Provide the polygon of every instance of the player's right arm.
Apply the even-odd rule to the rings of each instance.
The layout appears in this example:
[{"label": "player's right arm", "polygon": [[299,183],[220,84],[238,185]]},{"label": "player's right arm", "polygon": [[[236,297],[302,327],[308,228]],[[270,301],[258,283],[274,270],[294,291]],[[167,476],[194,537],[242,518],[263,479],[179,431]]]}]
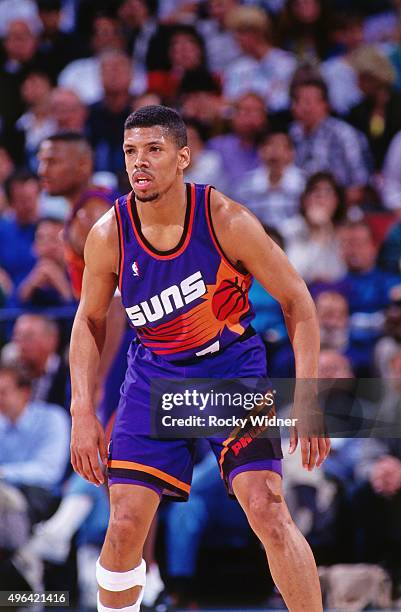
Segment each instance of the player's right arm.
[{"label": "player's right arm", "polygon": [[117,283],[119,248],[114,211],[110,210],[92,228],[86,241],[84,254],[85,266],[81,298],[73,326],[70,348],[70,363],[72,390],[71,412],[72,418],[71,449],[71,462],[75,471],[94,484],[100,484],[105,481],[98,459],[98,450],[103,464],[108,460],[103,429],[95,413],[95,394],[100,356],[105,338],[107,314]]}]

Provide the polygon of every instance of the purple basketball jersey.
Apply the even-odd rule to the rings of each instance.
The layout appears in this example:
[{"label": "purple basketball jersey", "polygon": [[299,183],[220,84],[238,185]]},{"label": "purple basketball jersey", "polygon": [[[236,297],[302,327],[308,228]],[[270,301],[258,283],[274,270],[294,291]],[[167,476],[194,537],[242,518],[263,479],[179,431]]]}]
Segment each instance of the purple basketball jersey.
[{"label": "purple basketball jersey", "polygon": [[119,233],[120,253],[119,286],[123,303],[131,326],[135,329],[141,343],[155,353],[170,361],[179,361],[220,351],[235,341],[247,330],[254,315],[248,297],[248,293],[252,280],[251,275],[239,272],[226,258],[219,244],[213,228],[210,211],[210,186],[191,184],[186,184],[187,202],[184,230],[178,245],[169,251],[158,251],[148,242],[142,232],[135,199],[133,192],[118,199],[115,205]]}]

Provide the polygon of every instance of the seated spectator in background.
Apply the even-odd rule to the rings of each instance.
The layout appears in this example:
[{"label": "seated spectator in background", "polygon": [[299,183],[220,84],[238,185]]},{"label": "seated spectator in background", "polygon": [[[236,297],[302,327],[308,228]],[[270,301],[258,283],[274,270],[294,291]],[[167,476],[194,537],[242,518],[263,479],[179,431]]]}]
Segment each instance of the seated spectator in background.
[{"label": "seated spectator in background", "polygon": [[57,405],[44,403],[30,398],[30,381],[22,375],[18,369],[10,367],[0,367],[0,487],[3,482],[16,488],[23,494],[27,502],[29,516],[32,524],[47,518],[54,512],[57,504],[58,489],[66,468],[69,457],[69,420],[64,410]]},{"label": "seated spectator in background", "polygon": [[203,123],[208,130],[211,137],[220,134],[223,130],[223,100],[221,94],[221,89],[215,78],[208,72],[204,70],[187,71],[180,84],[179,95],[180,110],[185,119],[194,119]]},{"label": "seated spectator in background", "polygon": [[[339,248],[336,232],[336,227],[345,217],[345,207],[343,191],[329,172],[318,172],[310,177],[301,198],[301,208],[302,218],[294,219],[291,233],[288,231],[287,255],[294,266],[308,283],[319,280],[331,281],[341,278],[346,269]],[[288,230],[290,230],[292,224],[288,223]]]},{"label": "seated spectator in background", "polygon": [[54,119],[56,123],[56,129],[53,131],[71,131],[79,133],[83,133],[85,129],[85,124],[87,117],[87,108],[76,93],[72,90],[61,87],[52,89],[50,100]]},{"label": "seated spectator in background", "polygon": [[288,0],[279,18],[278,29],[280,43],[280,47],[284,48],[294,53],[301,59],[318,61],[326,58],[332,46],[333,42],[331,39],[333,28],[333,20],[326,0]]},{"label": "seated spectator in background", "polygon": [[352,108],[346,120],[366,135],[372,152],[376,171],[381,169],[387,149],[393,136],[401,129],[401,93],[394,89],[395,74],[390,62],[376,47],[363,46],[353,51],[350,61],[358,75],[359,85],[364,97],[361,102]]},{"label": "seated spectator in background", "polygon": [[382,172],[382,189],[381,194],[384,207],[390,211],[398,212],[401,211],[401,131],[399,131],[392,140],[387,150],[384,160]]},{"label": "seated spectator in background", "polygon": [[339,53],[323,62],[320,67],[321,72],[328,88],[328,92],[330,105],[335,112],[340,115],[346,115],[350,109],[361,101],[362,93],[358,84],[358,76],[351,62],[352,52],[363,43],[363,16],[357,13],[350,13],[348,9],[347,11],[338,15],[335,35],[337,44],[340,48]]},{"label": "seated spectator in background", "polygon": [[194,27],[183,25],[176,25],[172,29],[167,41],[167,67],[163,69],[150,70],[148,74],[148,90],[157,94],[167,103],[173,104],[178,92],[183,78],[188,71],[202,70],[204,71],[208,69],[206,58],[205,45],[204,40]]},{"label": "seated spectator in background", "polygon": [[17,302],[24,307],[46,308],[70,304],[74,304],[72,290],[65,265],[62,240],[61,236],[64,222],[53,218],[42,218],[37,225],[33,247],[38,260],[31,271],[18,287],[16,298]]},{"label": "seated spectator in background", "polygon": [[9,125],[13,124],[24,111],[24,106],[20,90],[22,82],[25,77],[33,68],[36,58],[36,54],[38,42],[38,33],[37,28],[28,20],[18,18],[8,22],[3,42],[3,47],[4,53],[0,61],[0,78],[1,90],[7,92],[7,95],[0,96],[0,114],[3,122]]},{"label": "seated spectator in background", "polygon": [[388,377],[389,369],[389,362],[393,355],[401,350],[401,285],[397,285],[390,290],[390,301],[385,310],[384,332],[384,336],[378,340],[375,346],[374,357],[375,369],[378,375],[383,378]]},{"label": "seated spectator in background", "polygon": [[240,0],[207,0],[208,18],[198,22],[197,26],[205,41],[208,61],[211,70],[215,73],[221,75],[229,64],[240,57],[241,52],[233,34],[227,26],[226,21],[227,16],[232,10],[238,6]]},{"label": "seated spectator in background", "polygon": [[295,121],[290,128],[290,134],[295,146],[296,155],[295,162],[309,175],[319,171],[331,172],[335,178],[346,190],[346,199],[348,204],[359,203],[363,197],[364,189],[369,180],[369,170],[362,136],[352,126],[341,120],[330,116],[327,88],[323,80],[312,77],[303,81],[294,80],[291,89],[292,111]]},{"label": "seated spectator in background", "polygon": [[321,349],[331,349],[338,352],[349,360],[353,371],[357,377],[368,377],[372,376],[373,372],[372,368],[373,364],[373,343],[357,342],[352,336],[352,329],[350,324],[349,309],[348,304],[344,296],[337,292],[331,291],[323,291],[316,299],[316,306],[320,329]]},{"label": "seated spectator in background", "polygon": [[383,241],[381,245],[378,257],[378,264],[382,269],[395,274],[401,274],[401,222],[399,221],[390,227],[390,229]]},{"label": "seated spectator in background", "polygon": [[230,133],[212,138],[209,142],[208,147],[222,156],[224,173],[227,184],[228,195],[235,198],[237,197],[236,189],[242,182],[247,171],[252,170],[259,165],[258,144],[267,126],[267,114],[263,99],[256,93],[245,93],[238,99],[234,107],[231,129]]},{"label": "seated spectator in background", "polygon": [[279,48],[273,46],[272,33],[272,26],[266,12],[257,7],[238,6],[228,13],[226,20],[227,25],[234,33],[243,55],[235,60],[225,68],[223,78],[223,93],[229,100],[236,100],[247,92],[253,91],[259,94],[266,104],[270,111],[280,111],[289,108],[288,87],[296,66],[296,61],[293,55]]},{"label": "seated spectator in background", "polygon": [[215,151],[209,150],[204,147],[207,140],[207,130],[199,121],[192,119],[185,119],[186,126],[187,130],[188,144],[191,150],[191,157],[190,164],[184,172],[184,177],[186,182],[206,184],[211,184],[221,191],[226,191],[226,184],[224,179],[223,164],[221,156]]},{"label": "seated spectator in background", "polygon": [[35,554],[43,560],[56,564],[64,564],[67,560],[73,539],[76,534],[78,582],[80,594],[79,604],[83,607],[96,608],[96,600],[97,586],[95,574],[89,570],[98,558],[107,528],[109,516],[109,505],[106,487],[95,487],[77,474],[73,474],[63,488],[63,496],[59,507],[50,519],[35,525],[33,535],[25,546],[27,552]]},{"label": "seated spectator in background", "polygon": [[56,323],[43,315],[35,314],[24,314],[17,318],[14,326],[12,339],[14,354],[9,354],[7,360],[15,363],[27,373],[32,381],[31,397],[33,401],[39,401],[57,404],[68,409],[67,405],[69,398],[69,378],[68,369],[63,360],[57,352],[60,339],[59,329]]},{"label": "seated spectator in background", "polygon": [[35,171],[37,170],[36,155],[40,142],[56,130],[56,122],[52,116],[51,99],[51,84],[48,76],[41,72],[30,72],[22,83],[21,89],[22,97],[27,108],[26,112],[20,117],[16,123],[16,129],[21,133],[24,143],[24,149],[25,165]]},{"label": "seated spectator in background", "polygon": [[0,215],[2,215],[7,207],[8,203],[5,189],[5,185],[7,181],[15,170],[15,166],[8,150],[0,140]]},{"label": "seated spectator in background", "polygon": [[301,169],[294,165],[294,149],[290,137],[285,132],[268,132],[262,140],[259,149],[260,165],[246,174],[237,189],[237,198],[254,213],[262,223],[279,230],[285,238],[287,222],[299,215],[300,198],[305,186],[305,180]]},{"label": "seated spectator in background", "polygon": [[36,0],[41,27],[38,48],[38,60],[42,68],[45,68],[47,73],[53,82],[56,82],[57,76],[64,67],[78,57],[82,57],[88,55],[89,49],[79,37],[61,30],[61,16],[62,0]]},{"label": "seated spectator in background", "polygon": [[[369,341],[378,337],[381,333],[384,320],[383,312],[390,300],[389,293],[391,288],[400,283],[400,277],[384,271],[377,267],[376,261],[378,248],[375,242],[370,226],[363,221],[357,222],[349,221],[339,228],[338,235],[342,256],[348,270],[342,279],[322,287],[341,291],[347,298],[350,308],[353,335],[357,339]],[[319,290],[319,282],[311,286],[312,295]]]},{"label": "seated spectator in background", "polygon": [[[60,74],[58,80],[58,84],[63,87],[75,91],[81,100],[88,105],[98,102],[103,97],[103,90],[100,63],[100,57],[104,51],[108,51],[115,50],[123,53],[125,43],[120,24],[117,19],[109,15],[104,15],[98,14],[93,21],[90,45],[93,55],[87,58],[79,59],[75,60],[66,66]],[[131,75],[130,89],[130,93],[135,94],[142,93],[146,88],[146,84],[140,74]]]},{"label": "seated spectator in background", "polygon": [[126,179],[124,156],[121,144],[123,139],[124,125],[125,120],[130,113],[130,95],[129,91],[132,72],[131,59],[123,53],[116,51],[109,51],[103,53],[100,59],[101,76],[104,93],[103,98],[90,107],[87,123],[87,133],[94,152],[94,170],[99,171],[107,171],[112,172],[119,176],[122,182]]},{"label": "seated spectator in background", "polygon": [[157,94],[150,92],[146,92],[142,94],[133,98],[131,102],[131,111],[134,112],[140,108],[144,106],[153,105],[158,105],[162,104],[161,98]]},{"label": "seated spectator in background", "polygon": [[32,249],[38,216],[39,194],[40,190],[38,178],[32,172],[21,170],[14,173],[8,180],[5,188],[10,206],[10,214],[0,219],[0,268],[9,278],[11,284],[16,285],[29,273],[36,261]]},{"label": "seated spectator in background", "polygon": [[123,28],[126,41],[133,60],[135,69],[143,70],[146,64],[146,59],[148,51],[150,39],[156,31],[158,26],[157,16],[158,0],[123,0],[118,9],[118,16]]}]

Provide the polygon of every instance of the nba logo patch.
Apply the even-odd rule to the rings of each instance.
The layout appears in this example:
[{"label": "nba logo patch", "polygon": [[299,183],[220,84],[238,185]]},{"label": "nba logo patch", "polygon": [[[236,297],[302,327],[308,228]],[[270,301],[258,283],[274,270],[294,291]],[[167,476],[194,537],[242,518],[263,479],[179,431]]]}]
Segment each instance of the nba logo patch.
[{"label": "nba logo patch", "polygon": [[138,265],[136,261],[134,261],[132,265],[132,269],[134,277],[135,276],[139,276],[139,269]]}]

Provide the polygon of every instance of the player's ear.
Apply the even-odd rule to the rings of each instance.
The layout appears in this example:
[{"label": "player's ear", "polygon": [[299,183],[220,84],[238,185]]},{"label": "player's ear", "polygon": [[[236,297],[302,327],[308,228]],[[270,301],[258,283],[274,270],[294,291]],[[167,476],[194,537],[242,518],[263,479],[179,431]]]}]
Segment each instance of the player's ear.
[{"label": "player's ear", "polygon": [[178,163],[179,169],[184,170],[189,166],[190,162],[190,151],[189,147],[185,146],[178,150]]}]

